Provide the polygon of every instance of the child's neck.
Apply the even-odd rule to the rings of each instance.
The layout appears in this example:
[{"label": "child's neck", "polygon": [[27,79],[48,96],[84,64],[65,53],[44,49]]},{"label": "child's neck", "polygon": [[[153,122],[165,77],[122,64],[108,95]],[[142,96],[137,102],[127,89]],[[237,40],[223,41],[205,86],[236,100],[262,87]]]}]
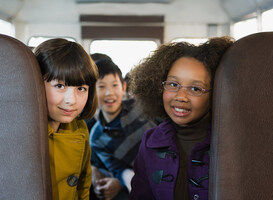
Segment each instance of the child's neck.
[{"label": "child's neck", "polygon": [[53,129],[55,133],[58,131],[60,124],[60,122],[53,121],[49,119],[48,118],[48,123]]},{"label": "child's neck", "polygon": [[202,143],[207,136],[208,130],[208,128],[210,124],[210,113],[207,113],[204,117],[195,123],[188,126],[184,126],[184,127],[176,125],[175,126],[177,132],[176,135],[178,140],[178,144],[183,151],[185,152],[187,156],[189,156],[193,148],[196,143]]},{"label": "child's neck", "polygon": [[121,108],[120,106],[119,110],[112,114],[107,113],[103,111],[102,110],[103,117],[106,123],[109,123],[110,122],[114,119],[120,114],[122,106]]}]

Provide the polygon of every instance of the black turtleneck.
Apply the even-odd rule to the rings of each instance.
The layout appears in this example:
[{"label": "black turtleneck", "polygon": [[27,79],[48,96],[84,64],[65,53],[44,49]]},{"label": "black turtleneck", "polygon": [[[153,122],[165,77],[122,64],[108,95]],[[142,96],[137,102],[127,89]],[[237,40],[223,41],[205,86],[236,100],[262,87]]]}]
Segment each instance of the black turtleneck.
[{"label": "black turtleneck", "polygon": [[176,124],[175,125],[177,140],[177,144],[180,156],[179,168],[175,189],[175,200],[187,200],[189,199],[188,194],[188,181],[187,172],[188,158],[193,148],[196,143],[202,143],[206,137],[211,118],[210,113],[207,113],[202,119],[193,124],[185,126],[180,126]]}]

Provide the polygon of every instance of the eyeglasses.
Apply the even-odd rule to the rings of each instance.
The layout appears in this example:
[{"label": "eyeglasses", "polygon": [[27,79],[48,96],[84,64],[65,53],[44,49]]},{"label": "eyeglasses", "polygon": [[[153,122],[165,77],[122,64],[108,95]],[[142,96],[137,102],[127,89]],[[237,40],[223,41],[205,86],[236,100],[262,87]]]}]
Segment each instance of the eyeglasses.
[{"label": "eyeglasses", "polygon": [[184,86],[179,84],[175,82],[169,81],[163,81],[162,84],[165,90],[172,92],[177,92],[182,88],[184,88],[187,94],[193,96],[201,96],[201,95],[210,91],[210,89],[205,89],[199,86],[189,85],[191,86]]}]

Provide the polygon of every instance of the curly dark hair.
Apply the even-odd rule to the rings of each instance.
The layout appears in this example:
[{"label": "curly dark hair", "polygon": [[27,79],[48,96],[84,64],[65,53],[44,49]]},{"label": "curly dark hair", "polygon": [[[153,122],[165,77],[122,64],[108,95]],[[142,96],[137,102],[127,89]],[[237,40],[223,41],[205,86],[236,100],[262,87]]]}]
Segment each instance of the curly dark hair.
[{"label": "curly dark hair", "polygon": [[130,80],[129,84],[132,92],[140,102],[142,106],[144,112],[148,117],[152,119],[157,118],[166,119],[168,117],[164,109],[162,97],[163,91],[162,81],[165,81],[168,73],[173,63],[177,60],[182,57],[189,57],[194,58],[203,63],[210,75],[211,85],[212,87],[214,80],[215,72],[217,68],[222,56],[229,47],[234,43],[234,39],[230,37],[224,36],[226,37],[219,37],[211,38],[206,42],[198,46],[185,42],[171,43],[162,45],[150,56],[144,59],[142,63],[134,68],[130,72]]}]

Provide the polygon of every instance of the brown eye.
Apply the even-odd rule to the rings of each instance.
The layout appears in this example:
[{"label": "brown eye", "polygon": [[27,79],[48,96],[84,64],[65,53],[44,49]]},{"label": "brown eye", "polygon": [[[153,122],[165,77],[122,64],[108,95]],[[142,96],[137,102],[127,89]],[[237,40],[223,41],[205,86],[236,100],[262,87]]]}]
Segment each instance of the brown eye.
[{"label": "brown eye", "polygon": [[202,88],[195,86],[190,86],[190,90],[194,92],[201,92],[202,90]]},{"label": "brown eye", "polygon": [[64,89],[65,86],[62,84],[56,84],[55,87],[59,89]]},{"label": "brown eye", "polygon": [[88,87],[80,86],[82,87],[78,87],[78,90],[82,92],[88,91]]},{"label": "brown eye", "polygon": [[201,87],[195,86],[188,86],[187,89],[190,95],[199,96],[203,93],[203,89]]},{"label": "brown eye", "polygon": [[178,83],[170,81],[167,81],[166,84],[167,87],[170,88],[176,88],[180,85]]}]

